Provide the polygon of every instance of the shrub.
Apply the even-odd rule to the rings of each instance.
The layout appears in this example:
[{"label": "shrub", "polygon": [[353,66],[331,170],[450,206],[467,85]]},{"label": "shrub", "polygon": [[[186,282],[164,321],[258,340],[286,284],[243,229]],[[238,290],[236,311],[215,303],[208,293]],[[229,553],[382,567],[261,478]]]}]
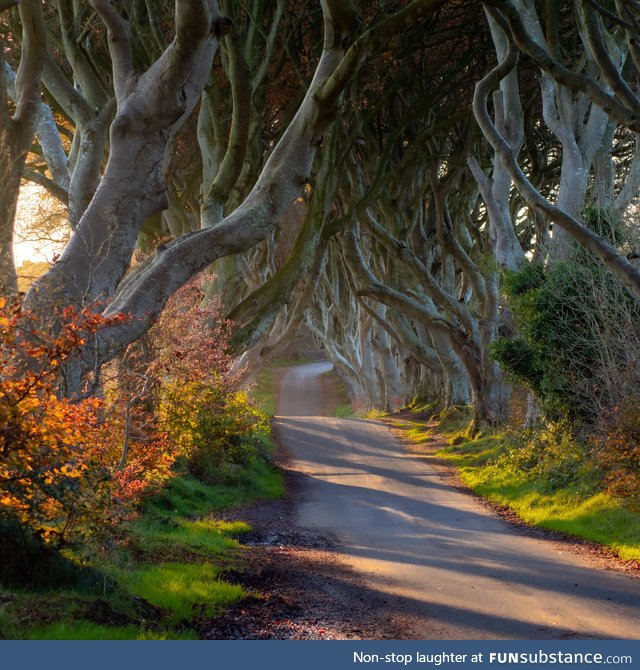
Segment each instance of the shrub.
[{"label": "shrub", "polygon": [[640,414],[639,410],[640,396],[636,394],[626,398],[604,415],[600,425],[600,435],[594,439],[594,454],[599,468],[604,474],[605,485],[610,493],[616,496],[631,499],[636,506],[640,505]]},{"label": "shrub", "polygon": [[[120,400],[119,418],[115,421],[122,443],[126,436],[142,435],[151,445],[159,441],[163,444],[163,452],[174,460],[180,455],[185,457],[190,472],[206,482],[226,481],[259,454],[261,434],[268,430],[265,416],[250,405],[245,394],[238,392],[236,375],[232,371],[234,359],[228,352],[230,325],[222,319],[220,306],[214,302],[204,302],[204,292],[198,280],[193,280],[172,298],[159,321],[151,330],[147,339],[131,347],[119,364],[117,384],[112,395]],[[149,447],[143,439],[130,437],[124,460],[129,468],[139,453],[148,453]],[[141,484],[145,470],[134,481]],[[136,411],[131,405],[136,398]]]},{"label": "shrub", "polygon": [[97,456],[100,444],[106,439],[104,427],[99,420],[101,401],[92,397],[74,402],[59,396],[59,374],[65,363],[84,342],[84,338],[113,323],[113,319],[105,319],[87,309],[78,312],[70,308],[58,313],[59,328],[56,335],[41,329],[29,315],[0,301],[0,364],[2,371],[0,382],[0,522],[7,533],[18,524],[20,528],[46,543],[57,544],[74,540],[93,538],[109,518],[112,487],[108,470]]},{"label": "shrub", "polygon": [[268,423],[265,415],[249,404],[246,394],[225,388],[223,382],[216,386],[193,383],[189,385],[174,386],[166,392],[161,407],[161,413],[169,434],[180,446],[187,459],[189,471],[204,482],[215,483],[228,480],[239,469],[246,466],[256,457],[260,455],[260,436],[268,433]]},{"label": "shrub", "polygon": [[574,437],[569,425],[565,422],[550,422],[543,428],[532,432],[512,444],[507,452],[500,456],[497,463],[500,468],[513,473],[518,476],[523,476],[529,481],[535,481],[543,485],[549,493],[580,483],[590,485],[593,469],[588,445]]},{"label": "shrub", "polygon": [[640,387],[640,304],[612,274],[584,252],[577,252],[571,259],[553,265],[543,272],[540,268],[529,267],[505,276],[504,287],[520,335],[513,340],[499,339],[493,345],[493,356],[507,372],[533,390],[549,419],[568,418],[572,423],[593,424],[604,409],[615,405],[631,391]]}]

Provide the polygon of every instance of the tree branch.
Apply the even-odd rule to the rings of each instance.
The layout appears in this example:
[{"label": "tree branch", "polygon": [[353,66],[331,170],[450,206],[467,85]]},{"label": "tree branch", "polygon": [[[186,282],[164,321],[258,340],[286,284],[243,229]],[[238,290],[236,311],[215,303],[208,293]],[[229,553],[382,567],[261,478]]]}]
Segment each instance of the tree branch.
[{"label": "tree branch", "polygon": [[582,9],[583,19],[590,48],[594,59],[605,79],[615,93],[632,111],[640,119],[640,100],[620,74],[620,69],[612,60],[605,46],[599,18],[589,2],[582,0],[577,5]]},{"label": "tree branch", "polygon": [[487,109],[487,99],[493,89],[497,87],[501,79],[514,68],[517,62],[517,54],[511,43],[509,49],[503,60],[480,81],[476,85],[473,101],[473,109],[474,115],[484,135],[503,162],[515,185],[528,205],[539,209],[545,213],[552,221],[565,230],[586,249],[596,255],[615,276],[635,294],[640,299],[640,272],[625,258],[617,253],[616,249],[582,223],[561,209],[553,205],[533,186],[520,167],[508,143],[500,134],[493,123]]},{"label": "tree branch", "polygon": [[16,79],[16,109],[14,115],[14,122],[15,140],[21,151],[26,151],[30,145],[35,131],[41,101],[40,84],[41,76],[45,58],[47,39],[46,28],[42,12],[42,6],[40,0],[22,0],[19,6],[20,17],[23,29],[22,42],[22,53]]},{"label": "tree branch", "polygon": [[115,10],[109,0],[91,0],[92,5],[108,29],[108,40],[114,78],[114,89],[117,101],[123,100],[130,86],[134,74],[134,70],[132,57],[129,24]]},{"label": "tree branch", "polygon": [[626,107],[589,76],[569,69],[554,58],[545,45],[540,44],[532,38],[523,22],[519,9],[515,7],[512,0],[497,3],[502,13],[506,16],[512,37],[518,48],[530,57],[535,63],[555,80],[574,93],[582,92],[619,123],[635,131],[640,131],[640,116]]}]

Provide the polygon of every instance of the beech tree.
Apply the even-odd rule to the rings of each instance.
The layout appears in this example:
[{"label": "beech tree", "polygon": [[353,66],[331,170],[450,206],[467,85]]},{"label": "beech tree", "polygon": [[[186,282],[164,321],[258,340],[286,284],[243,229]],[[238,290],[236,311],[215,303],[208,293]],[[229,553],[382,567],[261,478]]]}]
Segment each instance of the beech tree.
[{"label": "beech tree", "polygon": [[[118,2],[59,0],[55,3],[22,2],[4,14],[3,165],[15,172],[4,184],[8,203],[16,199],[20,176],[39,183],[68,207],[72,236],[62,256],[26,297],[26,306],[46,320],[57,306],[98,304],[108,318],[123,313],[129,317],[100,332],[67,367],[68,394],[78,394],[88,376],[147,331],[173,293],[204,269],[212,275],[208,288],[236,324],[231,344],[251,371],[275,358],[299,327],[313,332],[362,405],[394,407],[419,393],[452,405],[473,403],[478,421],[499,421],[504,415],[510,387],[491,355],[494,340],[515,333],[502,287],[503,274],[564,261],[578,244],[597,257],[637,298],[640,286],[633,245],[590,225],[593,208],[601,220],[633,230],[628,211],[640,184],[637,24],[632,3],[623,1],[611,7],[580,0],[566,6],[517,0],[449,3],[437,0],[294,3],[287,0]],[[10,222],[3,224],[3,260],[11,267]],[[15,285],[8,270],[5,294]]]},{"label": "beech tree", "polygon": [[169,152],[178,132],[196,106],[207,83],[220,38],[230,30],[232,21],[221,15],[216,2],[175,2],[175,36],[169,45],[148,68],[140,73],[136,68],[130,22],[108,2],[95,0],[90,4],[107,28],[116,110],[110,127],[108,161],[92,198],[80,217],[70,241],[55,266],[38,282],[27,298],[28,307],[45,315],[56,304],[84,304],[96,300],[107,301],[106,313],[126,312],[136,317],[126,328],[109,330],[78,368],[77,381],[82,373],[112,356],[147,329],[160,312],[169,296],[189,279],[218,258],[250,248],[264,238],[301,193],[309,179],[314,155],[339,106],[340,96],[368,55],[383,46],[391,35],[406,29],[423,15],[431,13],[444,3],[440,1],[415,1],[384,17],[360,35],[356,9],[349,3],[321,2],[324,19],[324,46],[311,83],[291,122],[269,156],[260,176],[242,203],[215,226],[209,225],[179,237],[157,251],[152,260],[126,275],[138,236],[145,221],[169,205],[166,182]]},{"label": "beech tree", "polygon": [[[628,7],[623,2],[621,15],[605,12],[600,14],[587,2],[576,1],[577,22],[573,29],[584,51],[581,59],[577,50],[572,54],[577,62],[574,70],[561,62],[559,53],[560,8],[549,6],[545,34],[534,4],[523,0],[507,0],[487,9],[490,20],[494,22],[494,36],[499,64],[477,84],[473,108],[476,120],[500,162],[530,208],[539,210],[555,224],[551,255],[557,258],[567,257],[570,238],[597,256],[623,284],[640,297],[640,271],[609,243],[580,220],[595,159],[599,151],[599,164],[607,164],[606,152],[611,150],[612,131],[619,122],[623,128],[637,131],[638,98],[624,78],[623,66],[627,65],[627,75],[636,80],[637,74],[629,66],[637,63],[636,47],[629,48],[637,31],[623,16]],[[517,150],[499,126],[506,114],[518,115],[518,109],[504,110],[504,98],[496,108],[496,117],[492,120],[486,103],[492,91],[513,72],[518,60],[518,49],[530,57],[541,70],[542,119],[560,143],[562,159],[559,184],[555,203],[545,197],[530,181],[518,162]],[[631,187],[620,192],[623,200],[637,189],[637,164],[635,159],[630,169]],[[603,27],[604,19],[613,22],[613,30],[609,33]],[[618,201],[618,214],[625,209],[625,202]],[[600,171],[599,184],[606,183],[606,177]],[[611,204],[611,192],[601,202]],[[614,188],[614,181],[609,179],[610,189]]]}]

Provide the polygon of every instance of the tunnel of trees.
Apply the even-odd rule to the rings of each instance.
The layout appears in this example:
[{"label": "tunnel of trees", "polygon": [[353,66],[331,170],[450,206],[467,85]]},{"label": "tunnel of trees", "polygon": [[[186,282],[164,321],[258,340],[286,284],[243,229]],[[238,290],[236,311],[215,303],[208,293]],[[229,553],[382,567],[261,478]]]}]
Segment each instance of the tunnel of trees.
[{"label": "tunnel of trees", "polygon": [[[640,11],[635,0],[575,0],[567,3],[539,0],[325,0],[304,2],[245,0],[8,0],[0,3],[3,50],[0,68],[0,292],[3,296],[4,384],[42,377],[42,359],[55,363],[54,395],[69,413],[104,393],[104,370],[119,370],[129,389],[122,421],[127,446],[130,415],[147,391],[148,375],[140,373],[140,357],[164,318],[180,322],[180,310],[170,302],[199,278],[206,298],[198,316],[208,328],[175,332],[195,352],[216,343],[221,357],[237,379],[270,363],[302,328],[314,336],[360,406],[392,411],[416,397],[473,408],[476,428],[504,421],[515,383],[527,389],[530,422],[538,416],[562,417],[587,430],[640,393],[640,232],[637,197],[640,186]],[[34,182],[64,207],[70,232],[65,250],[25,295],[18,291],[13,244],[17,198],[24,182]],[[43,347],[32,355],[46,332],[64,356]]]}]

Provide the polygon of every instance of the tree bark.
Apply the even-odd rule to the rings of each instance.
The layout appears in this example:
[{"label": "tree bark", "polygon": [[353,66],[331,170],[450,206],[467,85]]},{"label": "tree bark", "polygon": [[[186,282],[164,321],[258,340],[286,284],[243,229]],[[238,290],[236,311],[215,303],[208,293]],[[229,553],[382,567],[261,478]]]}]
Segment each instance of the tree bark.
[{"label": "tree bark", "polygon": [[[21,179],[27,154],[30,149],[38,121],[40,109],[40,81],[46,50],[46,30],[40,0],[22,0],[19,4],[19,15],[22,28],[22,53],[15,81],[15,109],[11,115],[7,107],[7,81],[4,59],[0,53],[0,262],[0,295],[17,294],[17,280],[13,250],[14,225]],[[0,7],[1,11],[17,4],[10,2]]]}]

